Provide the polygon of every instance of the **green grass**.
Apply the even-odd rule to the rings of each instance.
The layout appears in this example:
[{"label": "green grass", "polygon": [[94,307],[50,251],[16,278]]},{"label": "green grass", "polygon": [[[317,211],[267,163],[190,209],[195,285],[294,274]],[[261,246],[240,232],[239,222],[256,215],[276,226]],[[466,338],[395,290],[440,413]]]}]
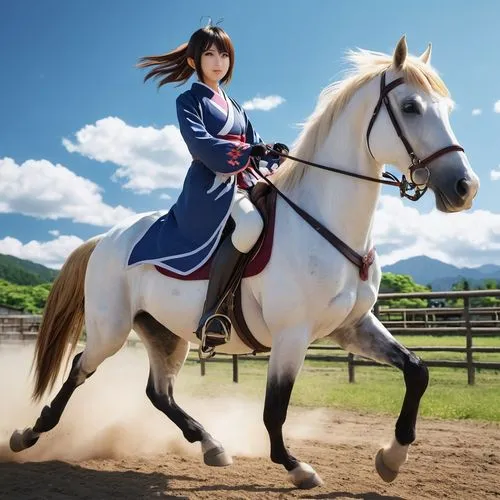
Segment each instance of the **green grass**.
[{"label": "green grass", "polygon": [[[294,387],[291,404],[306,407],[328,407],[361,412],[374,412],[396,416],[400,411],[405,389],[402,373],[395,369],[387,367],[355,367],[356,383],[348,384],[347,364],[324,361],[307,361]],[[468,386],[466,369],[441,368],[430,367],[430,382],[421,404],[420,414],[429,417],[447,419],[474,419],[500,422],[500,370],[476,370],[476,385]],[[200,396],[205,395],[207,390],[219,395],[243,395],[263,401],[265,392],[267,362],[248,359],[239,362],[240,384],[232,384],[232,363],[207,362],[207,377],[199,377],[199,365],[196,360],[196,356],[192,355],[183,371],[190,379],[189,391],[199,391]],[[465,338],[457,336],[401,336],[396,339],[409,348],[420,346],[448,346],[465,347]],[[435,352],[420,352],[416,354],[425,360],[442,360],[465,361],[465,353]],[[472,344],[477,347],[500,347],[500,337],[475,337]],[[473,353],[474,361],[500,362],[500,353]],[[315,351],[314,354],[344,355],[344,351]],[[320,344],[328,343],[329,339],[321,339]],[[198,381],[192,386],[195,376]]]},{"label": "green grass", "polygon": [[[413,336],[397,335],[396,337],[398,341],[409,347],[412,346],[448,346],[465,347],[466,341],[464,336],[435,336],[425,335]],[[473,345],[479,347],[500,347],[500,337],[482,337],[476,336],[473,340]]]},{"label": "green grass", "polygon": [[[417,346],[431,346],[466,347],[466,342],[465,337],[461,336],[401,336],[395,336],[402,344],[409,348]],[[443,351],[441,352],[424,352],[420,351],[416,353],[424,360],[442,360],[465,361],[466,357],[466,353],[456,353]],[[500,337],[474,337],[472,347],[496,347],[500,348]],[[473,353],[473,361],[494,362],[500,362],[500,353]]]},{"label": "green grass", "polygon": [[[307,361],[295,385],[291,401],[292,405],[307,407],[326,407],[363,412],[374,412],[396,416],[399,412],[404,395],[404,382],[401,372],[393,368],[379,367],[356,367],[356,383],[349,385],[346,364]],[[422,401],[420,414],[424,416],[445,419],[474,419],[500,422],[500,373],[489,370],[476,373],[476,386],[467,386],[467,374],[465,369],[430,368],[430,385]],[[237,385],[232,382],[232,364],[224,362],[207,362],[205,378],[199,376],[200,367],[193,355],[187,362],[179,378],[179,384],[183,385],[183,379],[187,382],[183,390],[189,391],[191,395],[206,396],[208,390],[208,395],[229,396],[239,395],[263,401],[265,392],[267,362],[242,359],[239,364],[240,381]]]},{"label": "green grass", "polygon": [[[401,343],[408,348],[421,346],[436,347],[466,347],[466,341],[464,336],[414,336],[396,335],[395,338]],[[415,351],[418,356],[424,360],[466,361],[466,353],[450,352],[443,351],[435,352],[431,352]],[[473,347],[496,347],[500,348],[500,337],[480,337],[478,336],[473,339]],[[494,362],[500,363],[500,353],[473,353],[473,361]],[[322,339],[317,343],[322,344],[332,343],[332,339]]]}]

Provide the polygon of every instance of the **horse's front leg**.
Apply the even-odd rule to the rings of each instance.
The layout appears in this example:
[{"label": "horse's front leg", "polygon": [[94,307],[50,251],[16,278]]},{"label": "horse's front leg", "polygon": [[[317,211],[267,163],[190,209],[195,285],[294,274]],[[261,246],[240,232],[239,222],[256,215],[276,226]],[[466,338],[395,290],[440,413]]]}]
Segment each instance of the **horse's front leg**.
[{"label": "horse's front leg", "polygon": [[396,424],[395,435],[389,445],[379,450],[375,460],[377,471],[384,481],[391,482],[395,479],[401,466],[407,459],[409,445],[414,441],[416,436],[415,429],[418,410],[420,401],[427,387],[429,378],[428,369],[418,357],[399,343],[373,314],[369,313],[361,322],[354,327],[334,333],[339,344],[346,350],[398,368],[403,371],[406,388],[406,392],[399,417]]},{"label": "horse's front leg", "polygon": [[269,434],[270,440],[271,460],[276,463],[281,464],[285,467],[293,484],[300,488],[308,489],[322,484],[322,481],[311,466],[298,460],[290,454],[285,446],[282,431],[283,425],[286,419],[289,402],[295,380],[301,369],[309,343],[309,329],[305,327],[295,327],[282,330],[273,337],[273,341],[269,364],[264,413],[264,422]]}]

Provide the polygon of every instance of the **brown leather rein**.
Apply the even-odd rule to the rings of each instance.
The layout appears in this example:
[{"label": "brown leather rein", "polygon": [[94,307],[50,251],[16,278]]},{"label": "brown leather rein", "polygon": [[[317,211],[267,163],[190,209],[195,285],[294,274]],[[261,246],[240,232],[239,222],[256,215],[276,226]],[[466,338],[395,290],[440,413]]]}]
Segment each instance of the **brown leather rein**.
[{"label": "brown leather rein", "polygon": [[[384,104],[397,135],[403,143],[411,159],[410,172],[410,181],[403,175],[401,180],[397,179],[393,174],[386,172],[382,174],[384,178],[373,177],[315,163],[288,155],[275,150],[268,146],[269,151],[275,155],[302,163],[320,169],[386,185],[398,186],[401,197],[405,197],[413,201],[420,199],[427,190],[430,173],[427,165],[444,154],[455,151],[465,151],[460,145],[450,145],[439,150],[425,158],[420,160],[403,132],[392,108],[388,95],[391,90],[404,83],[404,78],[399,78],[386,85],[385,81],[386,75],[385,71],[381,74],[380,87],[380,95],[368,126],[366,136],[367,145],[371,156],[375,159],[371,150],[369,140],[371,131],[382,106]],[[300,215],[312,228],[322,236],[359,269],[360,278],[364,281],[368,279],[368,271],[375,258],[375,251],[373,247],[365,256],[359,254],[335,235],[321,223],[297,205],[283,193],[266,177],[264,177],[256,167],[255,172],[280,195],[294,211]],[[414,181],[415,170],[425,169],[426,178],[424,183],[418,183]],[[409,193],[414,190],[414,194]]]}]

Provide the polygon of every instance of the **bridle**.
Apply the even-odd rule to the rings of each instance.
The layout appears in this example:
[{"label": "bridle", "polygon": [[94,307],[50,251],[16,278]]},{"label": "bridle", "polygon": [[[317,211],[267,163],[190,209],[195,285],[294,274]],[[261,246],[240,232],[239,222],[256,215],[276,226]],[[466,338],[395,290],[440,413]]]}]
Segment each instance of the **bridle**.
[{"label": "bridle", "polygon": [[[375,159],[371,150],[369,141],[371,132],[383,104],[385,106],[396,133],[403,143],[410,157],[411,163],[409,167],[410,181],[403,175],[401,181],[392,174],[387,172],[382,173],[383,178],[373,177],[319,164],[302,159],[297,158],[267,146],[271,154],[296,161],[316,168],[386,185],[399,187],[400,195],[416,202],[427,190],[430,177],[429,163],[445,154],[455,151],[465,151],[460,145],[452,145],[442,148],[421,160],[415,152],[404,134],[391,105],[388,94],[391,90],[404,83],[404,78],[399,78],[386,85],[386,70],[381,74],[380,87],[380,94],[369,123],[366,134],[366,141],[369,153]],[[287,202],[290,207],[297,213],[316,231],[320,234],[359,269],[360,278],[365,281],[368,277],[368,270],[375,257],[375,252],[373,248],[364,256],[360,255],[341,240],[322,224],[297,205],[283,193],[266,177],[265,178],[256,167],[255,172]],[[425,179],[423,182],[415,180],[415,172],[421,169],[425,172]]]},{"label": "bridle", "polygon": [[[413,201],[420,199],[427,190],[430,176],[429,163],[441,156],[447,153],[455,151],[465,151],[460,145],[451,145],[443,148],[430,155],[421,161],[403,132],[394,112],[388,96],[389,92],[398,86],[404,83],[404,78],[399,78],[386,85],[386,72],[381,73],[380,88],[380,95],[371,117],[366,134],[366,141],[369,153],[376,160],[370,148],[370,134],[382,106],[384,104],[394,128],[398,136],[403,143],[410,158],[411,163],[409,167],[410,175],[410,180],[409,182],[403,174],[401,181],[391,173],[387,172],[382,173],[383,178],[373,177],[319,164],[295,157],[273,149],[268,148],[272,154],[320,169],[386,185],[391,185],[399,188],[401,196]],[[425,171],[425,182],[415,180],[415,171],[421,169]],[[410,193],[414,190],[414,194]]]},{"label": "bridle", "polygon": [[[380,95],[367,129],[366,137],[366,141],[369,152],[373,159],[375,159],[370,147],[370,134],[382,106],[384,104],[390,119],[397,134],[404,146],[410,158],[411,163],[409,167],[410,177],[411,183],[408,183],[404,175],[401,182],[407,184],[406,190],[401,192],[401,196],[404,196],[411,200],[416,201],[424,194],[428,187],[428,183],[430,176],[430,171],[428,165],[434,160],[445,154],[455,151],[465,151],[460,145],[451,145],[438,150],[422,160],[418,157],[410,143],[404,134],[395,114],[389,99],[389,92],[398,86],[404,83],[404,78],[399,78],[386,85],[386,70],[381,74],[380,85]],[[424,181],[415,181],[415,171],[420,169],[424,171]],[[408,195],[407,191],[412,189],[416,190],[414,195]]]}]

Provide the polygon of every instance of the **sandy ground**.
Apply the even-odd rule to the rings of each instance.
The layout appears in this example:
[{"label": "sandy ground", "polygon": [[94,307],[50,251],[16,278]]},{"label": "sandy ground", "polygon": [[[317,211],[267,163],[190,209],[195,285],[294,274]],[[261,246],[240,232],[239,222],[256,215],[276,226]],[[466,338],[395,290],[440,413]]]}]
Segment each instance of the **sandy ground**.
[{"label": "sandy ground", "polygon": [[32,348],[0,344],[0,499],[132,499],[155,498],[267,499],[276,498],[330,499],[500,499],[500,425],[463,421],[419,420],[417,441],[411,448],[409,460],[394,483],[386,485],[374,471],[373,458],[379,447],[391,438],[395,419],[374,415],[363,415],[326,409],[307,410],[291,408],[285,429],[289,445],[296,457],[312,465],[324,481],[323,487],[301,492],[291,487],[283,468],[268,460],[268,440],[262,421],[262,403],[243,399],[191,400],[185,397],[186,388],[179,392],[178,402],[221,441],[234,458],[234,465],[224,468],[210,468],[202,463],[199,445],[187,443],[176,428],[147,401],[144,392],[148,368],[144,353],[137,349],[124,350],[107,362],[72,398],[59,425],[32,448],[20,454],[10,452],[8,442],[12,429],[33,425],[41,406],[30,405],[28,377]]}]

